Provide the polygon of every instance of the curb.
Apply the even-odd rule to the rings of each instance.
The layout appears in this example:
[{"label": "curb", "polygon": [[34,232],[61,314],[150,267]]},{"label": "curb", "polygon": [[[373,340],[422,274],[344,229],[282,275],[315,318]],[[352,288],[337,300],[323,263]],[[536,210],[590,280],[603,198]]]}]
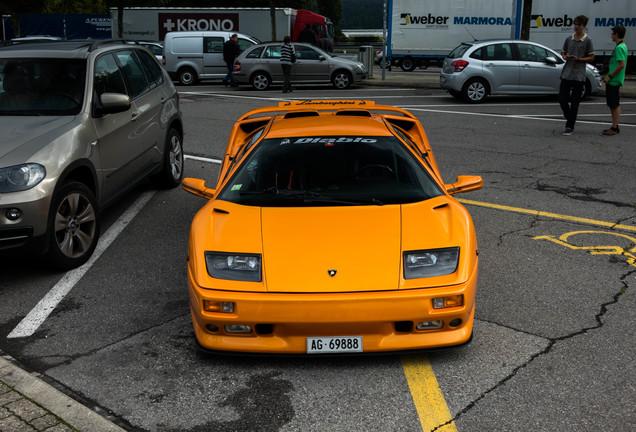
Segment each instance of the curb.
[{"label": "curb", "polygon": [[[0,356],[0,381],[13,391],[11,404],[3,404],[4,409],[13,416],[6,417],[0,420],[0,430],[4,430],[2,426],[5,421],[13,421],[14,425],[18,423],[23,426],[27,424],[39,430],[36,426],[30,423],[37,419],[21,417],[7,406],[19,402],[24,411],[43,410],[56,417],[62,429],[66,426],[71,430],[90,432],[124,432],[126,431],[94,411],[81,404],[42,380],[20,368],[7,356]],[[17,426],[16,428],[11,430],[21,430]]]}]

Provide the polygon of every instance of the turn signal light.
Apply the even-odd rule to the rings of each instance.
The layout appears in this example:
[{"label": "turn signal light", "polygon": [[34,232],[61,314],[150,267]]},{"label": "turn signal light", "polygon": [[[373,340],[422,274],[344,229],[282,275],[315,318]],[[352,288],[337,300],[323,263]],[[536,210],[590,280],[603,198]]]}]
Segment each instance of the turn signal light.
[{"label": "turn signal light", "polygon": [[432,302],[433,304],[433,308],[436,309],[449,308],[461,306],[463,305],[463,295],[452,295],[452,296],[433,298]]},{"label": "turn signal light", "polygon": [[207,312],[228,313],[233,313],[235,309],[235,302],[226,302],[210,300],[203,300],[203,310]]}]

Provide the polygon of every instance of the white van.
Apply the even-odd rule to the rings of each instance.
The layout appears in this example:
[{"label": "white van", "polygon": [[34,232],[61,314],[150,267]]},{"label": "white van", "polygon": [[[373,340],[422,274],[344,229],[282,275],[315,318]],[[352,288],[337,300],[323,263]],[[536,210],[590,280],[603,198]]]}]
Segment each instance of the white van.
[{"label": "white van", "polygon": [[[197,83],[199,79],[224,78],[227,73],[227,67],[223,59],[223,45],[235,32],[215,31],[185,31],[183,32],[168,32],[165,37],[163,48],[163,65],[172,79],[183,85],[192,85]],[[238,44],[241,51],[259,42],[258,40],[245,34],[238,33]]]}]

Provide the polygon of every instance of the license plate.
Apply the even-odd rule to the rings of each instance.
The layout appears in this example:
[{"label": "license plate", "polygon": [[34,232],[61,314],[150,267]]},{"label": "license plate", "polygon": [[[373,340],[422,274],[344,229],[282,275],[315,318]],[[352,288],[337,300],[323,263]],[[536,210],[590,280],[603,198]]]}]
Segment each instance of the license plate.
[{"label": "license plate", "polygon": [[362,336],[340,336],[336,337],[307,337],[307,354],[330,353],[344,353],[363,352],[362,344],[363,339]]}]

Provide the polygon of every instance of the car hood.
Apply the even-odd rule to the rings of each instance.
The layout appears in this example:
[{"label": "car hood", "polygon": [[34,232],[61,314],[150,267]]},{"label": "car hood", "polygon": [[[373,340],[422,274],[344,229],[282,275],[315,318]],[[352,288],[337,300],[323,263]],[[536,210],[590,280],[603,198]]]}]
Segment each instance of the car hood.
[{"label": "car hood", "polygon": [[[74,117],[70,116],[56,117],[58,116],[0,116],[0,128],[3,132],[3,138],[0,142],[0,159],[23,145],[30,142],[43,135],[47,134],[60,127],[72,121]],[[24,157],[30,157],[29,153]]]},{"label": "car hood", "polygon": [[[453,284],[467,278],[460,259],[460,269],[453,275],[406,281],[402,276],[402,251],[460,246],[462,250],[476,250],[471,221],[467,211],[451,197],[441,196],[423,202],[403,205],[289,208],[263,208],[242,206],[226,202],[211,203],[194,219],[190,239],[190,253],[200,258],[190,264],[199,269],[194,272],[202,286],[226,290],[279,292],[292,293],[384,291]],[[259,287],[254,283],[223,281],[209,277],[202,261],[205,251],[214,251],[262,254],[263,282]]]},{"label": "car hood", "polygon": [[345,57],[333,56],[331,58],[337,62],[342,62],[347,64],[356,65],[362,67],[364,67],[364,64],[358,61],[353,60]]}]

